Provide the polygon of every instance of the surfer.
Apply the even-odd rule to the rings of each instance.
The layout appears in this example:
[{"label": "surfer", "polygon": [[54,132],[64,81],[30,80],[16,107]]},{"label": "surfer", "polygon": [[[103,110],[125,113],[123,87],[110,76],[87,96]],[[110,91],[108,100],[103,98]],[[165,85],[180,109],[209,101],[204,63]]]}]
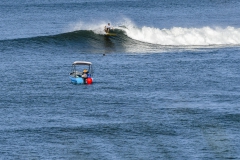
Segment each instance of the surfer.
[{"label": "surfer", "polygon": [[110,28],[111,30],[112,28],[110,24],[109,22],[107,26],[105,26],[104,30],[107,34],[108,33],[110,32]]}]

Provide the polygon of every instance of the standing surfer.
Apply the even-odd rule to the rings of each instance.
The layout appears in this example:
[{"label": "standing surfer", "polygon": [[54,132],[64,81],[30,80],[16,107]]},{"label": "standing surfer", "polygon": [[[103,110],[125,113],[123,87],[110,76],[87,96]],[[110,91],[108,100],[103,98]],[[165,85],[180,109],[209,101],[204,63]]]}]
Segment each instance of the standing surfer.
[{"label": "standing surfer", "polygon": [[109,22],[107,26],[105,26],[104,30],[107,34],[108,33],[110,32],[110,28],[111,30],[112,28],[110,24]]}]

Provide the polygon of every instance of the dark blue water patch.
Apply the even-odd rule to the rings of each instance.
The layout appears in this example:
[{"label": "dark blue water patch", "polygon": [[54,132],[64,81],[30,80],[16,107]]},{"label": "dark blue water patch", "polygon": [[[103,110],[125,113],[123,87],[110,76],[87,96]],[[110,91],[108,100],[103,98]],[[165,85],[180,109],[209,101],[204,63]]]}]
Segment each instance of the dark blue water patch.
[{"label": "dark blue water patch", "polygon": [[[31,156],[36,155],[40,146],[44,145],[42,155],[43,157],[48,156],[63,157],[74,156],[78,152],[79,156],[88,156],[92,157],[97,152],[105,153],[105,151],[114,152],[113,150],[117,150],[117,155],[129,158],[138,158],[146,156],[146,153],[152,152],[155,158],[165,156],[176,157],[176,153],[182,157],[190,157],[180,154],[182,150],[187,150],[191,153],[188,149],[190,142],[194,145],[190,147],[198,150],[202,148],[203,152],[200,152],[197,156],[201,153],[208,157],[228,156],[229,151],[226,151],[226,155],[224,156],[220,153],[217,155],[207,153],[203,150],[210,150],[218,152],[218,148],[212,149],[205,140],[210,141],[211,144],[211,136],[216,134],[215,130],[222,132],[224,127],[222,125],[215,117],[219,115],[209,110],[200,110],[186,108],[178,109],[167,109],[161,108],[152,110],[148,108],[143,109],[142,112],[137,112],[133,115],[129,117],[116,116],[113,120],[113,112],[109,111],[106,107],[103,111],[111,116],[95,116],[96,120],[93,120],[91,116],[89,117],[88,112],[86,115],[81,112],[75,112],[75,114],[69,114],[71,118],[62,112],[63,116],[58,116],[59,112],[53,112],[54,116],[48,117],[47,119],[39,117],[37,122],[35,118],[21,121],[32,125],[27,128],[26,127],[13,129],[4,130],[4,133],[7,133],[2,144],[9,143],[16,147],[24,141],[26,145],[22,145],[20,152],[24,153],[31,145],[33,152]],[[123,147],[127,145],[133,145],[133,148],[125,151]],[[18,139],[18,141],[8,141],[9,137],[14,137]],[[229,139],[225,137],[225,140],[219,140],[223,143],[227,142],[232,143]],[[68,151],[69,154],[65,154],[66,151],[63,146],[69,146]],[[94,113],[99,114],[101,108],[95,109]],[[133,153],[142,151],[142,153],[138,155],[132,153]],[[147,112],[152,113],[148,116],[144,116]],[[212,146],[219,144],[216,141]],[[201,145],[197,147],[196,143],[200,143]],[[124,112],[129,111],[126,107]],[[89,107],[84,109],[89,111]],[[48,151],[54,149],[52,153]],[[107,148],[110,144],[111,149]],[[204,136],[210,136],[205,139]],[[219,137],[214,139],[218,141]],[[3,151],[7,152],[8,148]],[[233,132],[235,136],[238,134]],[[159,154],[159,150],[163,154]],[[59,152],[63,154],[55,154]],[[224,122],[224,119],[219,120]],[[182,149],[177,147],[182,146]],[[89,148],[87,150],[82,148]],[[13,153],[9,155],[15,155]],[[111,118],[112,122],[109,121]]]},{"label": "dark blue water patch", "polygon": [[[126,36],[123,31],[119,30],[113,30],[118,36],[106,36],[103,34],[96,34],[92,31],[88,31],[78,31],[49,36],[43,36],[28,38],[8,40],[3,40],[0,42],[2,45],[1,50],[4,51],[11,50],[12,48],[25,49],[33,49],[31,50],[37,49],[46,50],[45,52],[49,50],[49,48],[55,49],[56,48],[64,49],[65,48],[84,53],[109,53],[124,52],[130,48],[134,51],[135,49],[140,47],[144,49],[148,48],[148,44],[144,44],[144,43],[133,40]],[[140,50],[136,49],[138,51]]]}]

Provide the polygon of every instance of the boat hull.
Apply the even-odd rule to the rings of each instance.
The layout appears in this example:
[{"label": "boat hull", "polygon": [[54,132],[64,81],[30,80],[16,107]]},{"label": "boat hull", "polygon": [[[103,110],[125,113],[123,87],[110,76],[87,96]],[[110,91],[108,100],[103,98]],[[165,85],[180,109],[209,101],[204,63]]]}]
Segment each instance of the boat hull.
[{"label": "boat hull", "polygon": [[72,77],[70,76],[71,83],[78,84],[84,84],[84,79],[81,77]]},{"label": "boat hull", "polygon": [[93,78],[89,77],[85,79],[86,78],[78,77],[72,77],[70,76],[71,83],[78,84],[92,84],[93,80]]}]

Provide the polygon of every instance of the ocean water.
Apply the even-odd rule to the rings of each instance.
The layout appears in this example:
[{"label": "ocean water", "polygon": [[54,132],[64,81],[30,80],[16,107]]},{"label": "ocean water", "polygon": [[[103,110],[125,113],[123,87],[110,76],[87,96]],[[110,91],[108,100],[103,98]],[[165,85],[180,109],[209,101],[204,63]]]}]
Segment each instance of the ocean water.
[{"label": "ocean water", "polygon": [[[62,0],[26,0],[22,1],[0,0],[0,70],[1,74],[0,87],[0,159],[102,159],[107,160],[138,159],[240,159],[240,24],[240,2],[236,0],[203,0],[199,1],[187,0],[183,1],[179,0],[70,0],[66,1]],[[75,85],[70,83],[69,74],[71,70],[71,64],[77,60],[89,61],[93,63],[94,75],[94,83],[90,85]],[[117,36],[104,36],[103,27],[110,22]]]}]

